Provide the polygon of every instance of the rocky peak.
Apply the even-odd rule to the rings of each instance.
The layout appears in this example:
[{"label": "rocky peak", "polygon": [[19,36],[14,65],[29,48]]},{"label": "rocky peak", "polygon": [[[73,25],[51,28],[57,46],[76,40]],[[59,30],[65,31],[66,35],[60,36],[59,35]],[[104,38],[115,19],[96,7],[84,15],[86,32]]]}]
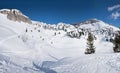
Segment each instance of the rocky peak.
[{"label": "rocky peak", "polygon": [[2,9],[1,11],[0,9],[0,13],[7,15],[7,18],[10,20],[14,21],[23,22],[27,23],[32,24],[32,21],[28,18],[30,17],[25,16],[22,12],[16,9]]}]

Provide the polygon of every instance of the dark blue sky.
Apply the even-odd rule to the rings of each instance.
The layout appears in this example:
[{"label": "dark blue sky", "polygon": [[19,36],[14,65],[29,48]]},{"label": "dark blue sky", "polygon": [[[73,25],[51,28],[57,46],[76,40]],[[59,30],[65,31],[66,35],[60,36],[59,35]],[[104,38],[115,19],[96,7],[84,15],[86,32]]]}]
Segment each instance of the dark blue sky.
[{"label": "dark blue sky", "polygon": [[88,19],[95,18],[100,19],[98,20],[103,20],[103,21],[108,23],[113,24],[116,26],[120,26],[120,18],[119,18],[116,20],[110,18],[111,12],[108,11],[107,8],[114,5],[119,4],[120,4],[120,1],[118,0],[0,0],[0,9],[7,8],[12,8],[21,10],[24,14],[28,16],[32,19],[37,21],[41,21],[52,24],[55,23],[61,22],[70,23],[75,23],[83,21]]}]

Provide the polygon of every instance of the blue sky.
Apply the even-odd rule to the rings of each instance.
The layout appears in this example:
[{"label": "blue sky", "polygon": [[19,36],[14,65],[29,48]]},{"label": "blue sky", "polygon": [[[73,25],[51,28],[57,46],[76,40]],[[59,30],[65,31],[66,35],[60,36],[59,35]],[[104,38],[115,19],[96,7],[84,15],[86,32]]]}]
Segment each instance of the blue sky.
[{"label": "blue sky", "polygon": [[12,8],[21,10],[24,14],[28,16],[32,19],[37,21],[41,21],[52,24],[60,22],[71,23],[76,23],[86,20],[94,18],[96,18],[100,20],[102,20],[107,23],[112,24],[116,26],[119,26],[120,28],[120,20],[119,16],[116,18],[111,17],[112,13],[116,13],[116,11],[115,10],[117,10],[117,11],[118,13],[120,9],[120,7],[119,6],[118,10],[116,9],[112,10],[110,11],[109,12],[108,7],[111,7],[115,5],[120,5],[120,0],[1,0],[0,3],[0,9],[7,8],[13,9]]}]

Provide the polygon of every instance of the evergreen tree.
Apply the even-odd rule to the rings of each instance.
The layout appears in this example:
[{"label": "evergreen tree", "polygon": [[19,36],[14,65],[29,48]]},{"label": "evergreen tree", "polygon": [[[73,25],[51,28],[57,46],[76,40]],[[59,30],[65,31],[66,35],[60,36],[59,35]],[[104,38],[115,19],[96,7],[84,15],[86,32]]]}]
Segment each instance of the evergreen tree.
[{"label": "evergreen tree", "polygon": [[58,34],[55,32],[54,35],[55,36]]},{"label": "evergreen tree", "polygon": [[25,31],[26,32],[28,32],[27,27]]},{"label": "evergreen tree", "polygon": [[120,29],[115,36],[114,40],[113,41],[114,46],[113,49],[114,52],[120,52]]},{"label": "evergreen tree", "polygon": [[85,54],[90,54],[95,53],[94,41],[94,37],[93,34],[89,33],[88,35],[87,42],[87,48],[85,52]]},{"label": "evergreen tree", "polygon": [[57,34],[62,34],[60,32]]},{"label": "evergreen tree", "polygon": [[40,30],[37,31],[40,32]]}]

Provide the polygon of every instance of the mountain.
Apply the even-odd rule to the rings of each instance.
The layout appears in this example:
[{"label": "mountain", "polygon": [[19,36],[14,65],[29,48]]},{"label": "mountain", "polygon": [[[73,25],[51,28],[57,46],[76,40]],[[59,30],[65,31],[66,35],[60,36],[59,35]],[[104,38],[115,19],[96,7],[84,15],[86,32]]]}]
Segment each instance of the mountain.
[{"label": "mountain", "polygon": [[91,19],[86,21],[76,24],[73,25],[77,28],[79,28],[86,29],[87,31],[87,29],[91,31],[95,31],[94,32],[102,30],[106,30],[106,31],[110,29],[111,30],[115,31],[119,29],[118,28],[109,24],[97,19]]},{"label": "mountain", "polygon": [[32,24],[32,21],[20,11],[16,9],[2,9],[1,11],[0,9],[0,13],[7,15],[7,18],[10,20],[21,22],[23,22],[27,23]]},{"label": "mountain", "polygon": [[[113,45],[111,41],[115,36],[115,34],[118,29],[117,27],[108,24],[100,20],[96,19],[92,19],[72,25],[72,24],[61,23],[50,25],[52,24],[47,24],[43,22],[34,21],[20,12],[19,10],[13,9],[3,9],[1,10],[0,11],[0,71],[4,71],[4,73],[119,73],[120,71],[120,54],[118,53],[113,53]],[[90,31],[94,36],[96,38],[94,42],[94,46],[96,47],[95,52],[95,54],[85,55],[85,49],[87,48],[86,44],[87,40],[87,36]],[[26,19],[24,20],[21,19]]]}]

